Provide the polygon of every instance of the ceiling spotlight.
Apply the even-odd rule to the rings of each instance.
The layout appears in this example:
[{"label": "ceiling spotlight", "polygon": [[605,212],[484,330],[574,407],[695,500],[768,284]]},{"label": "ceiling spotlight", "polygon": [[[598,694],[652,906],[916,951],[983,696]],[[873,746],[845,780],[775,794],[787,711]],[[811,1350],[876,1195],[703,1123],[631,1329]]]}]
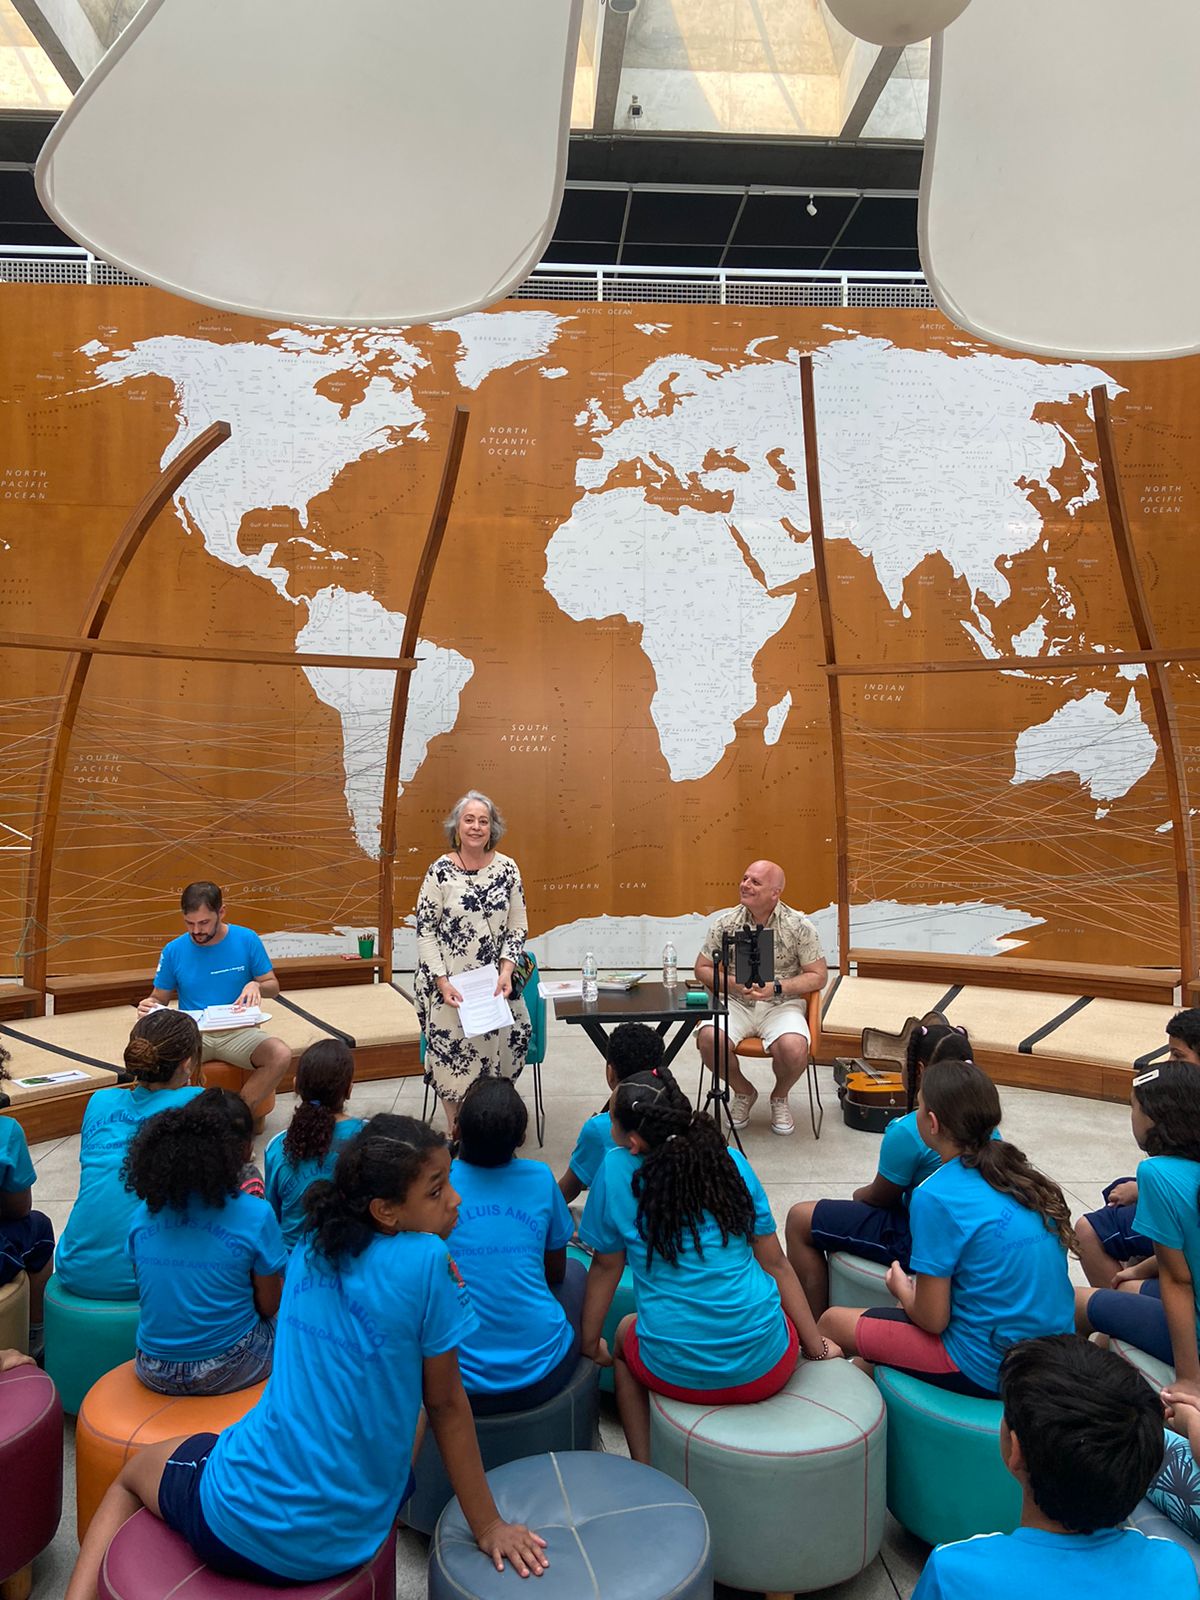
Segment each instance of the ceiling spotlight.
[{"label": "ceiling spotlight", "polygon": [[814,197],[810,194],[806,208],[807,214],[811,217],[816,217],[818,208],[815,203]]}]

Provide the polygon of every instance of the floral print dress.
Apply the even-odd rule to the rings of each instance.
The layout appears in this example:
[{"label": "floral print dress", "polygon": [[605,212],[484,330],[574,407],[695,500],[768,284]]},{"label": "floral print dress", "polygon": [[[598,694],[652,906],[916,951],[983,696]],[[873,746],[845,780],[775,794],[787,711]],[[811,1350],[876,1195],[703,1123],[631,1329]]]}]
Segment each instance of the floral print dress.
[{"label": "floral print dress", "polygon": [[415,979],[415,1005],[427,1041],[425,1077],[442,1099],[459,1102],[476,1077],[494,1075],[516,1078],[523,1066],[532,1028],[524,1000],[509,999],[514,1019],[513,1026],[473,1038],[464,1037],[456,1008],[443,1001],[435,980],[505,959],[516,962],[523,952],[527,928],[525,900],[519,871],[514,860],[497,852],[489,864],[473,871],[465,869],[452,855],[442,855],[430,866],[423,883],[416,908],[418,964]]}]

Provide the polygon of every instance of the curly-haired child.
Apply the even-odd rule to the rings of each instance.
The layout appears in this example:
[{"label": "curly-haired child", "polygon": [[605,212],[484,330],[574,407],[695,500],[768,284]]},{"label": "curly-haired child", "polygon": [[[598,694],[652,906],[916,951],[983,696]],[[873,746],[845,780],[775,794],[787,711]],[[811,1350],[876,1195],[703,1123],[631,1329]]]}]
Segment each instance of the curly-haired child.
[{"label": "curly-haired child", "polygon": [[[625,1080],[614,1092],[611,1115],[616,1148],[605,1157],[591,1190],[580,1229],[581,1238],[594,1252],[586,1290],[582,1330],[582,1352],[603,1364],[613,1363],[618,1406],[632,1458],[649,1463],[649,1390],[701,1404],[750,1403],[778,1392],[793,1372],[801,1349],[813,1360],[841,1352],[820,1334],[794,1272],[782,1251],[763,1187],[742,1153],[728,1150],[712,1117],[695,1111],[666,1067]],[[636,1314],[619,1323],[611,1358],[600,1333],[627,1259],[633,1276]]]},{"label": "curly-haired child", "polygon": [[[661,1065],[665,1049],[663,1037],[645,1023],[625,1023],[617,1026],[608,1038],[606,1054],[606,1077],[610,1090],[615,1090],[620,1083],[638,1073],[653,1071]],[[557,1181],[564,1200],[569,1204],[592,1185],[595,1175],[608,1152],[616,1147],[612,1133],[611,1096],[602,1111],[586,1120],[580,1130],[566,1170]]]},{"label": "curly-haired child", "polygon": [[140,1201],[129,1226],[128,1249],[138,1285],[139,1315],[135,1366],[138,1378],[154,1391],[176,1395],[226,1394],[262,1381],[271,1373],[275,1315],[279,1306],[286,1255],[278,1223],[268,1203],[240,1189],[245,1150],[243,1135],[230,1118],[221,1089],[210,1089],[187,1105],[152,1118],[133,1138],[122,1175]]}]

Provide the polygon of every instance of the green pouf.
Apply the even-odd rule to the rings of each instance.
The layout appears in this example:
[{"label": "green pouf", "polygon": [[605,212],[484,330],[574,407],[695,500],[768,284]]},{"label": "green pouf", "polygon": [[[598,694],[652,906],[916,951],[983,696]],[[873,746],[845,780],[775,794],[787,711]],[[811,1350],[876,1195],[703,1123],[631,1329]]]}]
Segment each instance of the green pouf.
[{"label": "green pouf", "polygon": [[859,1308],[894,1307],[897,1303],[884,1284],[888,1268],[841,1251],[830,1253],[828,1260],[829,1305],[833,1306]]},{"label": "green pouf", "polygon": [[903,1527],[931,1545],[965,1539],[980,1534],[1012,1531],[1019,1523],[1022,1503],[1021,1490],[1002,1462],[999,1445],[1001,1402],[955,1394],[883,1366],[876,1368],[876,1382],[886,1404],[888,1416],[887,1506]]},{"label": "green pouf", "polygon": [[137,1300],[119,1302],[88,1299],[69,1293],[54,1273],[47,1283],[45,1294],[45,1369],[56,1384],[65,1412],[76,1415],[88,1390],[98,1379],[135,1356],[139,1308]]},{"label": "green pouf", "polygon": [[880,1395],[871,1380],[847,1361],[833,1359],[821,1362],[800,1361],[785,1387],[767,1400],[745,1405],[695,1405],[651,1394],[651,1463],[691,1491],[705,1512],[711,1533],[714,1579],[733,1588],[778,1595],[823,1590],[854,1577],[873,1561],[880,1547],[885,1522],[886,1418]]},{"label": "green pouf", "polygon": [[[632,1274],[628,1266],[623,1269],[610,1310],[603,1325],[603,1335],[611,1352],[617,1327],[624,1317],[635,1312]],[[591,1254],[575,1246],[568,1246],[568,1257],[582,1263],[586,1269],[590,1268]],[[614,1394],[614,1381],[612,1368],[601,1370],[600,1389],[604,1392]]]}]

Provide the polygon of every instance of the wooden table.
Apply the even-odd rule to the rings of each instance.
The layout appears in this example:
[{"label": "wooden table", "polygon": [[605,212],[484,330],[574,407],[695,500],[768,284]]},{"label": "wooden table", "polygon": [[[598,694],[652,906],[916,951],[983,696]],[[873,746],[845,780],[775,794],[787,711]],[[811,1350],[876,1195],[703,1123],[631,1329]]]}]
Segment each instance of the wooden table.
[{"label": "wooden table", "polygon": [[596,1002],[585,1002],[579,998],[554,999],[555,1017],[569,1024],[579,1026],[607,1060],[608,1027],[628,1022],[657,1023],[657,1032],[667,1040],[663,1065],[670,1065],[686,1040],[699,1024],[711,1020],[715,1013],[710,995],[704,1005],[685,1005],[686,985],[682,982],[669,987],[658,981],[643,981],[632,990],[617,992],[601,991]]}]

